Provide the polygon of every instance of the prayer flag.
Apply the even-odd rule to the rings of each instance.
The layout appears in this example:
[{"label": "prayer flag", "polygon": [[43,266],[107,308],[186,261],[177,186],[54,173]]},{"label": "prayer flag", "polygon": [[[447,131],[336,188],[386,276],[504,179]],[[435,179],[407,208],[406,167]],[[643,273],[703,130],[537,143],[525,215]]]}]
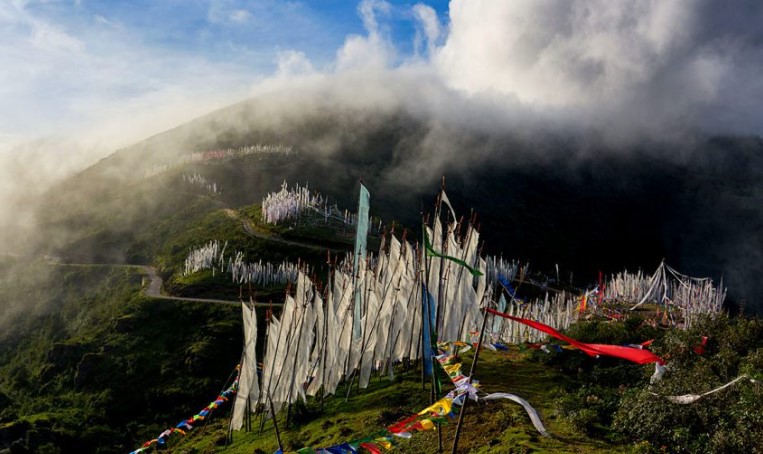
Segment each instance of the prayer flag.
[{"label": "prayer flag", "polygon": [[481,276],[484,274],[480,271],[470,266],[464,261],[460,259],[450,256],[442,254],[434,250],[427,235],[426,231],[424,232],[425,240],[425,244],[426,254],[429,256],[433,256],[442,258],[453,262],[464,267],[474,276]]},{"label": "prayer flag", "polygon": [[422,330],[423,359],[425,376],[431,376],[433,368],[432,356],[436,354],[432,346],[432,338],[434,319],[436,316],[436,309],[434,299],[422,282],[422,319],[423,323]]},{"label": "prayer flag", "polygon": [[547,325],[534,321],[516,317],[487,308],[487,312],[513,320],[531,327],[546,333],[556,338],[564,341],[576,347],[590,356],[597,356],[602,355],[615,357],[628,360],[640,364],[647,364],[656,362],[661,365],[665,363],[660,357],[647,350],[633,348],[622,346],[602,344],[592,344],[584,343],[568,337],[551,327]]},{"label": "prayer flag", "polygon": [[[354,250],[353,272],[354,278],[359,280],[358,275],[359,265],[361,261],[365,261],[367,244],[367,236],[369,224],[370,194],[366,188],[361,184],[360,189],[356,229],[356,236]],[[354,320],[353,323],[353,334],[356,339],[361,337],[361,324],[362,312],[361,307],[362,301],[362,294],[356,288],[355,295]]]}]

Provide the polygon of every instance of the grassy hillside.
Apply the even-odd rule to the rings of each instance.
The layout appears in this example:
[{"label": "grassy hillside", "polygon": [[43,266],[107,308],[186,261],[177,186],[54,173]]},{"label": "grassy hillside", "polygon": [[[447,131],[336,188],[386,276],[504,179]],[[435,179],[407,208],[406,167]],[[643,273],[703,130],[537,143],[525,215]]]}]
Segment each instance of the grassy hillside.
[{"label": "grassy hillside", "polygon": [[[156,300],[141,295],[147,280],[139,267],[119,263],[155,263],[165,280],[165,291],[179,295],[237,300],[240,291],[227,274],[203,272],[183,277],[183,262],[190,249],[216,239],[227,241],[230,251],[241,250],[250,261],[304,260],[318,265],[325,260],[325,251],[310,236],[328,241],[336,247],[348,247],[346,241],[316,227],[275,228],[262,225],[256,205],[231,211],[213,196],[188,190],[178,192],[141,211],[144,202],[169,189],[157,188],[142,180],[128,189],[136,198],[124,198],[124,188],[103,194],[102,203],[79,207],[88,221],[74,241],[58,243],[58,260],[3,255],[0,265],[0,297],[4,302],[0,343],[0,447],[38,452],[122,452],[131,450],[146,437],[164,430],[166,424],[192,414],[222,386],[239,360],[242,340],[240,310],[234,306]],[[255,288],[257,300],[282,301],[284,287]],[[61,222],[73,222],[79,215],[64,204],[55,214]],[[241,222],[252,222],[260,236],[247,235]],[[125,212],[112,211],[114,202],[124,206]],[[272,238],[288,238],[289,243],[277,242]]]},{"label": "grassy hillside", "polygon": [[149,300],[139,295],[142,277],[135,268],[96,266],[54,266],[33,264],[18,273],[46,272],[45,278],[34,282],[32,287],[17,285],[9,296],[7,286],[3,286],[4,297],[16,299],[26,305],[26,313],[13,322],[13,328],[4,332],[0,349],[0,392],[5,402],[0,417],[0,446],[17,449],[26,448],[36,452],[120,452],[132,447],[147,429],[156,430],[167,420],[187,412],[223,381],[238,361],[241,340],[240,311],[233,307]]},{"label": "grassy hillside", "polygon": [[[486,139],[472,130],[452,130],[453,147],[480,151],[447,162],[421,151],[430,148],[428,126],[401,112],[325,111],[320,115],[270,119],[252,103],[243,103],[120,151],[50,191],[39,211],[38,241],[28,257],[0,256],[0,298],[4,302],[0,335],[0,448],[20,452],[128,452],[207,405],[227,381],[242,352],[240,310],[232,306],[150,299],[140,293],[144,278],[136,264],[154,264],[164,279],[166,293],[237,301],[241,289],[224,274],[205,272],[182,276],[183,262],[190,249],[214,240],[228,241],[228,248],[245,252],[247,261],[303,261],[312,265],[317,278],[326,277],[326,249],[348,250],[352,235],[311,224],[275,227],[262,224],[257,203],[284,182],[307,183],[344,207],[354,207],[358,179],[363,177],[372,194],[371,213],[397,225],[417,226],[444,172],[455,209],[467,216],[474,208],[488,251],[534,263],[532,271],[550,272],[556,263],[586,284],[597,272],[652,267],[663,257],[689,274],[725,274],[732,290],[748,298],[748,307],[759,307],[761,261],[761,149],[760,138],[701,141],[686,157],[657,158],[661,150],[582,154],[574,143],[521,144],[509,137]],[[608,452],[625,450],[693,452],[706,445],[718,452],[753,451],[759,430],[737,431],[734,427],[763,427],[760,390],[747,385],[689,408],[655,407],[648,386],[649,368],[584,358],[579,354],[516,353],[486,353],[476,375],[485,390],[517,392],[539,409],[555,438],[539,438],[518,406],[506,402],[471,408],[461,446],[465,452]],[[640,325],[580,324],[570,334],[591,342],[627,343],[656,337],[655,350],[678,360],[683,369],[655,390],[661,393],[703,392],[744,373],[761,378],[762,328],[758,320],[720,320],[684,333],[646,332]],[[422,407],[428,400],[416,370],[400,371],[394,383],[375,379],[370,389],[326,400],[323,413],[317,400],[295,407],[289,427],[284,427],[284,442],[289,449],[329,444],[368,434]],[[272,452],[277,447],[270,422],[263,431],[235,434],[233,445],[225,446],[226,408],[201,429],[178,441],[176,452]],[[255,144],[281,143],[294,147],[296,153],[169,165],[191,152]],[[399,452],[431,452],[437,437],[431,431],[400,442]],[[198,173],[223,187],[219,195],[183,183],[182,175]],[[283,287],[254,288],[259,301],[283,299]],[[691,357],[694,344],[705,334],[713,339],[707,356]],[[663,426],[676,421],[670,430],[642,422],[657,413]],[[63,264],[53,265],[41,259],[44,254],[62,258]],[[146,170],[158,164],[167,168],[146,178]],[[451,423],[443,431],[446,447],[455,427]],[[245,231],[242,222],[251,222],[254,233]]]},{"label": "grassy hillside", "polygon": [[[235,306],[155,300],[140,295],[142,279],[138,267],[53,265],[5,260],[3,274],[17,281],[17,286],[2,285],[3,298],[22,301],[28,313],[13,321],[0,342],[0,442],[14,452],[126,452],[198,412],[223,388],[239,358],[242,340],[240,312]],[[763,394],[761,386],[745,383],[685,408],[669,404],[649,392],[667,395],[706,391],[744,373],[759,379],[763,377],[763,321],[722,317],[697,324],[690,332],[658,331],[634,318],[627,323],[585,322],[572,326],[567,334],[582,341],[621,344],[655,338],[652,349],[670,361],[673,367],[659,387],[648,387],[652,367],[626,364],[618,360],[588,358],[576,350],[550,354],[511,347],[510,352],[483,352],[475,374],[484,392],[512,392],[528,400],[540,413],[553,438],[539,436],[520,407],[508,401],[469,406],[460,452],[491,453],[518,452],[696,452],[700,445],[713,452],[755,452],[763,410],[758,404]],[[422,386],[419,369],[396,368],[396,378],[374,377],[366,390],[353,389],[345,402],[345,386],[322,404],[318,398],[293,406],[288,427],[283,413],[278,417],[285,449],[325,446],[366,437],[428,405],[429,385]],[[233,444],[226,444],[229,406],[225,406],[186,437],[171,437],[172,452],[273,452],[278,448],[272,423],[267,421],[260,435],[258,417],[253,417],[253,431],[233,434]],[[397,452],[433,453],[438,442],[436,432],[423,432],[398,442]],[[446,450],[452,440],[455,424],[453,420],[441,430]],[[708,336],[707,351],[699,354],[693,350],[703,335]],[[472,352],[462,355],[464,370],[470,366]],[[202,283],[212,285],[203,275],[195,277]]]},{"label": "grassy hillside", "polygon": [[[578,351],[544,352],[533,350],[521,352],[513,345],[510,352],[483,352],[475,374],[484,392],[512,392],[528,400],[539,411],[552,438],[541,437],[535,430],[522,408],[512,402],[495,402],[469,406],[458,452],[481,453],[514,453],[537,452],[563,453],[636,452],[642,453],[761,452],[760,446],[763,390],[759,379],[763,376],[763,321],[721,316],[713,320],[707,318],[689,331],[658,331],[634,318],[625,324],[606,321],[581,322],[571,327],[567,335],[590,342],[627,343],[653,334],[655,341],[652,348],[670,363],[669,371],[659,384],[649,386],[652,367],[632,364],[609,358],[592,359]],[[315,398],[294,406],[288,427],[283,412],[278,419],[281,441],[286,451],[310,452],[303,447],[325,447],[368,437],[428,405],[428,386],[422,387],[419,370],[400,371],[393,382],[385,378],[374,379],[367,390],[352,390],[349,399],[345,400],[346,387],[340,387],[337,395],[327,398],[323,405]],[[234,433],[232,443],[228,444],[225,416],[220,416],[201,431],[171,441],[172,452],[195,453],[271,453],[279,447],[271,421],[266,421],[260,434],[261,418],[253,417],[252,430]],[[436,431],[414,432],[412,440],[396,439],[395,452],[418,453],[437,453],[438,437]],[[688,405],[676,405],[662,396],[706,392],[743,374],[758,381],[745,379],[733,386]],[[445,452],[449,452],[455,428],[455,419],[441,429]],[[710,339],[701,353],[694,350],[702,334]],[[461,356],[467,369],[470,365],[472,353]]]},{"label": "grassy hillside", "polygon": [[[530,356],[515,351],[511,353],[483,352],[476,375],[483,390],[487,392],[513,392],[529,400],[543,416],[544,424],[555,437],[549,438],[540,436],[521,407],[514,403],[497,401],[487,404],[469,405],[459,443],[459,452],[488,453],[527,452],[584,453],[625,452],[628,447],[614,442],[587,436],[561,417],[555,407],[555,398],[577,381],[533,361]],[[429,386],[422,390],[419,369],[404,372],[391,383],[387,379],[373,380],[368,389],[358,391],[353,388],[349,400],[345,401],[345,387],[340,387],[340,394],[327,399],[322,413],[318,401],[314,400],[305,405],[296,406],[290,427],[285,427],[285,415],[278,418],[284,450],[295,451],[306,446],[317,447],[334,445],[368,436],[428,406],[429,402]],[[252,432],[234,433],[232,445],[223,445],[225,428],[221,422],[209,426],[206,435],[194,435],[177,441],[173,448],[174,452],[270,453],[279,449],[272,422],[266,422],[262,436],[259,432],[260,418],[254,418]],[[437,453],[438,437],[435,431],[415,433],[411,440],[399,439],[394,452],[417,453]],[[446,452],[450,451],[456,424],[455,418],[442,428],[442,441]],[[468,368],[473,355],[467,352],[463,358]]]},{"label": "grassy hillside", "polygon": [[[152,261],[156,247],[139,238],[141,230],[157,228],[162,220],[175,225],[203,216],[211,208],[237,208],[258,203],[267,192],[277,190],[282,182],[307,184],[349,209],[356,204],[357,181],[362,178],[372,194],[371,214],[415,227],[430,204],[443,175],[457,211],[467,216],[475,210],[486,241],[485,251],[531,262],[538,271],[552,275],[556,264],[575,275],[579,286],[594,280],[599,270],[610,273],[628,269],[654,269],[663,258],[687,274],[726,279],[733,300],[759,301],[763,291],[758,275],[763,261],[763,210],[763,143],[759,137],[698,138],[686,144],[652,143],[627,149],[611,147],[592,138],[550,136],[533,143],[508,136],[487,137],[466,126],[442,132],[451,140],[433,151],[432,126],[407,113],[331,108],[315,113],[293,111],[284,118],[272,118],[255,100],[222,110],[118,152],[50,191],[40,217],[44,252],[90,256],[111,260]],[[295,150],[289,155],[253,155],[233,160],[214,160],[171,165],[192,152],[247,146],[259,143],[285,145]],[[213,197],[182,184],[181,175],[197,173],[223,187],[221,195]],[[145,179],[146,171],[158,165],[167,169]]]}]

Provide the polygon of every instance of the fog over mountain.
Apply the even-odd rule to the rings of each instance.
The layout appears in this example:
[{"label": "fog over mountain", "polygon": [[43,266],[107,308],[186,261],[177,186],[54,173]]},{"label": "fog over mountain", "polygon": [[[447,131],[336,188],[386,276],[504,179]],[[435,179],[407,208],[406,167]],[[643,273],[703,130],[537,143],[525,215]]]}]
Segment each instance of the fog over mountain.
[{"label": "fog over mountain", "polygon": [[[161,158],[162,153],[243,145],[254,136],[293,144],[315,166],[301,174],[317,187],[349,190],[361,175],[377,191],[374,201],[399,196],[397,207],[419,210],[426,194],[434,193],[443,174],[462,213],[478,207],[488,244],[499,245],[507,256],[538,262],[545,271],[557,261],[590,277],[597,268],[610,272],[633,266],[655,267],[663,257],[687,273],[725,277],[735,299],[763,300],[763,288],[757,278],[763,270],[763,147],[759,136],[763,131],[763,28],[763,4],[755,1],[530,1],[452,0],[445,16],[423,2],[410,7],[368,0],[357,5],[365,33],[348,35],[331,61],[316,61],[298,48],[280,50],[273,73],[251,78],[248,100],[121,152]],[[390,21],[403,14],[414,24],[413,53],[404,53],[390,31]],[[145,124],[152,112],[118,111],[103,121]],[[159,131],[135,134],[101,150],[119,149]],[[177,91],[191,96],[197,79],[180,78]],[[134,163],[119,176],[134,175],[143,167]],[[19,204],[3,218],[19,219]],[[17,186],[4,189],[5,194],[17,194]],[[160,82],[172,86],[171,77]]]}]

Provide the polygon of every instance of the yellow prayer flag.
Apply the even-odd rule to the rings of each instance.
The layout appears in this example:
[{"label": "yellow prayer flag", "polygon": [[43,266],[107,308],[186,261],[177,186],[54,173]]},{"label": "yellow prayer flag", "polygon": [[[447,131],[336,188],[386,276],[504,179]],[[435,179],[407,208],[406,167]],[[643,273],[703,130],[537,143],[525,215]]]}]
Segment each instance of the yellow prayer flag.
[{"label": "yellow prayer flag", "polygon": [[462,363],[455,363],[457,364],[449,365],[444,365],[443,368],[448,374],[448,375],[452,375],[457,372],[461,369]]},{"label": "yellow prayer flag", "polygon": [[448,397],[445,397],[418,413],[420,415],[431,413],[435,413],[439,415],[446,415],[450,413],[452,406],[452,399]]}]

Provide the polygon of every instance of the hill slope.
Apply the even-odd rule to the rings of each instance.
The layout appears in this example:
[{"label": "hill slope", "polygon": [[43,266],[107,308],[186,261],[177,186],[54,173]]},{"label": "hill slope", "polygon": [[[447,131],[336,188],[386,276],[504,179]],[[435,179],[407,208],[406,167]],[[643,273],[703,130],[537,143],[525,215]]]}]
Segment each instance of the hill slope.
[{"label": "hill slope", "polygon": [[[50,191],[40,212],[41,236],[45,239],[40,248],[55,255],[108,255],[110,259],[150,262],[157,249],[141,239],[142,232],[195,219],[214,208],[233,208],[258,203],[267,192],[277,190],[282,182],[307,184],[349,209],[356,204],[357,179],[362,178],[372,194],[372,214],[415,227],[444,176],[458,213],[476,212],[483,228],[487,251],[533,263],[536,269],[551,275],[555,264],[575,275],[579,286],[594,280],[599,269],[607,273],[640,268],[650,271],[663,259],[690,275],[724,277],[734,301],[747,300],[748,307],[763,296],[762,282],[755,277],[763,268],[763,140],[752,137],[722,138],[693,137],[679,144],[651,142],[640,146],[609,145],[593,136],[556,133],[530,139],[512,132],[490,133],[471,125],[433,124],[422,114],[400,109],[370,109],[322,99],[309,101],[314,108],[301,110],[266,99],[250,100],[213,113],[118,152]],[[187,162],[192,153],[256,145],[276,145],[292,149],[293,153],[254,154],[238,159],[210,159]],[[224,188],[213,201],[182,185],[182,175],[198,174]],[[145,179],[147,170],[167,169]]]}]

